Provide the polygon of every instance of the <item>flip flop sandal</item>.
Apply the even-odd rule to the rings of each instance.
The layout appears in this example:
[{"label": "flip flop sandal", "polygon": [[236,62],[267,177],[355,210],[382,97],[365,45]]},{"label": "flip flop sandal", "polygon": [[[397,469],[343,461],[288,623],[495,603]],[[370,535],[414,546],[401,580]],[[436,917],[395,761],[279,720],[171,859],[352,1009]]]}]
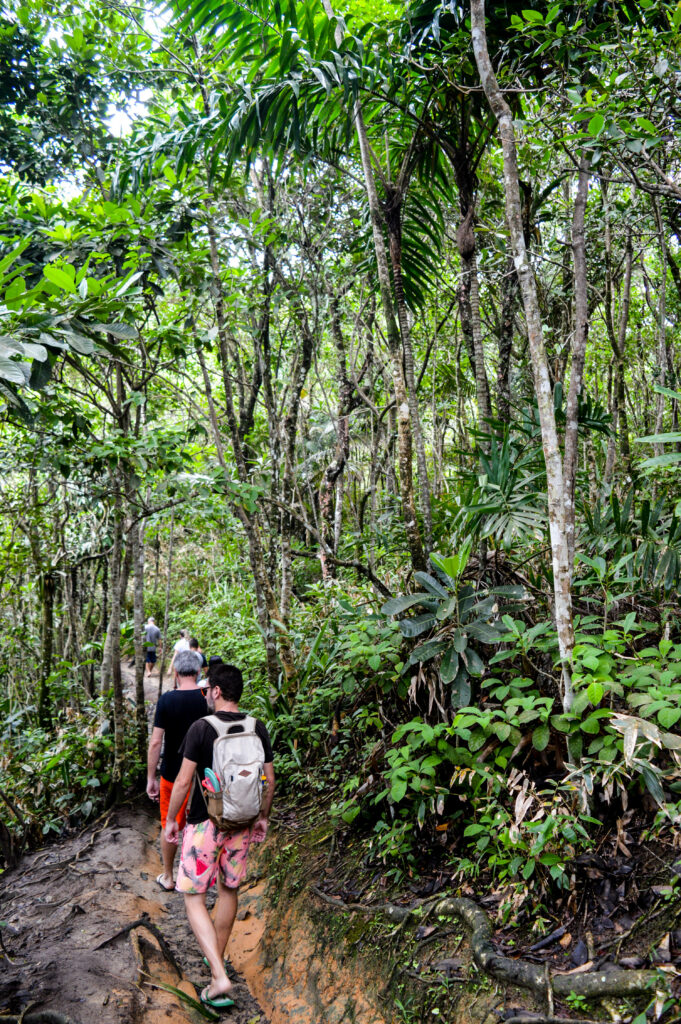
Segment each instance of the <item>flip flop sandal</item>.
[{"label": "flip flop sandal", "polygon": [[[210,969],[210,965],[208,959],[204,956],[202,959],[203,964]],[[224,964],[227,965],[228,961],[226,957],[225,957],[223,961]]]},{"label": "flip flop sandal", "polygon": [[164,876],[162,872],[156,879],[157,884],[164,892],[169,893],[174,891],[174,886],[168,887],[163,884],[162,880]]},{"label": "flip flop sandal", "polygon": [[220,995],[213,997],[209,997],[207,993],[209,986],[207,986],[200,993],[200,1002],[212,1009],[218,1010],[231,1008],[235,1005],[233,1000],[226,995]]}]

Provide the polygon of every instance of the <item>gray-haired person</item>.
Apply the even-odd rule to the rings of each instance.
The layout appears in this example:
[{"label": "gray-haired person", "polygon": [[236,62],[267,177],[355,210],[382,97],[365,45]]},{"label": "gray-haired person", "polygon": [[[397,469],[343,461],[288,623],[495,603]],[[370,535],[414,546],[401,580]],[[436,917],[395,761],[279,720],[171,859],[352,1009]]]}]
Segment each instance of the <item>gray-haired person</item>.
[{"label": "gray-haired person", "polygon": [[[166,841],[164,833],[168,806],[173,785],[181,764],[179,749],[190,726],[196,721],[206,715],[206,701],[202,689],[196,684],[202,661],[200,655],[193,650],[181,650],[176,652],[174,657],[175,689],[162,694],[158,702],[148,749],[147,776],[147,794],[153,801],[160,801],[161,827],[161,851],[163,870],[156,880],[159,886],[165,891],[173,891],[173,867],[177,846]],[[178,818],[180,828],[184,828],[185,810],[184,806]],[[163,744],[163,755],[160,768],[160,780],[155,776]]]}]

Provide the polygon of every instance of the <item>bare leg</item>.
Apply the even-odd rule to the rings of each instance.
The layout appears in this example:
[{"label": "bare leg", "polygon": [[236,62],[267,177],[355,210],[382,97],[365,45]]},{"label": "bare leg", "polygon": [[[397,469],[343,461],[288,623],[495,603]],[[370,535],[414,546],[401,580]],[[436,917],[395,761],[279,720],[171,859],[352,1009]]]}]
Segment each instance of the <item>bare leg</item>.
[{"label": "bare leg", "polygon": [[219,952],[224,960],[225,951],[236,916],[238,903],[238,889],[226,887],[218,876],[218,887],[219,897],[215,907],[214,922]]},{"label": "bare leg", "polygon": [[206,907],[204,894],[185,894],[185,905],[188,919],[193,932],[199,944],[209,963],[211,974],[211,982],[207,989],[206,993],[209,998],[214,998],[219,995],[229,994],[232,984],[225,972],[223,958],[219,949],[216,929]]},{"label": "bare leg", "polygon": [[169,889],[173,887],[173,866],[178,847],[178,844],[170,843],[166,840],[162,829],[160,842],[161,848],[161,854],[163,865],[163,871],[162,884]]}]

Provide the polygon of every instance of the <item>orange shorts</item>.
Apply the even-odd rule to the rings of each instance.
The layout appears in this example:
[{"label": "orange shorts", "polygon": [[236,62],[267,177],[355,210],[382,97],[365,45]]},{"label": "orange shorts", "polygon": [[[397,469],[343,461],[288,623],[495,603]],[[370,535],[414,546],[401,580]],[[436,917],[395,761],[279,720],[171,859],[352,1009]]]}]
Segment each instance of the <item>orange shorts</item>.
[{"label": "orange shorts", "polygon": [[[161,824],[163,830],[166,826],[167,816],[170,799],[174,783],[160,777],[160,791],[159,795]],[[186,811],[189,794],[189,792],[183,803],[177,816],[178,825],[180,830],[184,829],[186,822]]]}]

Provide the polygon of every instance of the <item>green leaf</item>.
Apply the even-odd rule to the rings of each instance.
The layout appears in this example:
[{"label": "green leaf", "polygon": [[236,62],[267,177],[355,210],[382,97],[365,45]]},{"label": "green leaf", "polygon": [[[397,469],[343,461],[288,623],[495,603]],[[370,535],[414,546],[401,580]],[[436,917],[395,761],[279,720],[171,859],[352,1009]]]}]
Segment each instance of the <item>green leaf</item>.
[{"label": "green leaf", "polygon": [[418,571],[414,575],[415,580],[423,586],[425,590],[431,594],[446,601],[450,596],[449,592],[437,582],[433,576],[425,572]]},{"label": "green leaf", "polygon": [[588,132],[593,136],[597,136],[602,132],[605,122],[603,114],[599,113],[595,113],[590,120],[588,126]]},{"label": "green leaf", "polygon": [[462,657],[466,665],[469,675],[479,677],[484,673],[484,664],[478,654],[472,649],[472,648],[468,647],[462,653]]},{"label": "green leaf", "polygon": [[15,384],[24,385],[26,382],[26,378],[19,362],[0,356],[0,378]]},{"label": "green leaf", "polygon": [[535,749],[539,751],[543,751],[547,747],[550,736],[550,731],[548,725],[543,724],[534,729],[532,736],[532,743]]},{"label": "green leaf", "polygon": [[388,616],[399,614],[411,607],[415,605],[422,604],[427,600],[429,607],[431,599],[426,598],[425,594],[415,594],[413,595],[404,595],[389,599],[381,608],[381,613]]},{"label": "green leaf", "polygon": [[379,655],[374,655],[368,658],[368,663],[369,667],[374,671],[378,671],[380,667],[381,663],[381,659]]},{"label": "green leaf", "polygon": [[112,324],[93,323],[89,325],[90,329],[111,334],[113,337],[126,340],[135,340],[138,336],[138,331],[134,326],[126,323]]},{"label": "green leaf", "polygon": [[604,688],[599,682],[592,682],[587,689],[587,696],[590,703],[594,706],[598,705],[602,700],[604,693]]},{"label": "green leaf", "polygon": [[667,730],[673,727],[677,721],[681,718],[681,709],[666,707],[657,712],[657,720],[662,727]]},{"label": "green leaf", "polygon": [[420,635],[432,627],[436,621],[434,615],[428,613],[409,619],[404,619],[400,621],[399,626],[400,630],[405,637],[415,637]]},{"label": "green leaf", "polygon": [[391,798],[395,803],[399,803],[405,796],[407,789],[407,780],[401,776],[396,776],[392,778],[390,793]]},{"label": "green leaf", "polygon": [[440,669],[440,676],[443,683],[448,684],[456,677],[459,669],[459,657],[455,648],[451,647],[443,656]]},{"label": "green leaf", "polygon": [[76,287],[74,279],[62,269],[52,264],[47,264],[43,270],[44,275],[50,282],[54,284],[62,290],[72,293],[76,293]]}]

